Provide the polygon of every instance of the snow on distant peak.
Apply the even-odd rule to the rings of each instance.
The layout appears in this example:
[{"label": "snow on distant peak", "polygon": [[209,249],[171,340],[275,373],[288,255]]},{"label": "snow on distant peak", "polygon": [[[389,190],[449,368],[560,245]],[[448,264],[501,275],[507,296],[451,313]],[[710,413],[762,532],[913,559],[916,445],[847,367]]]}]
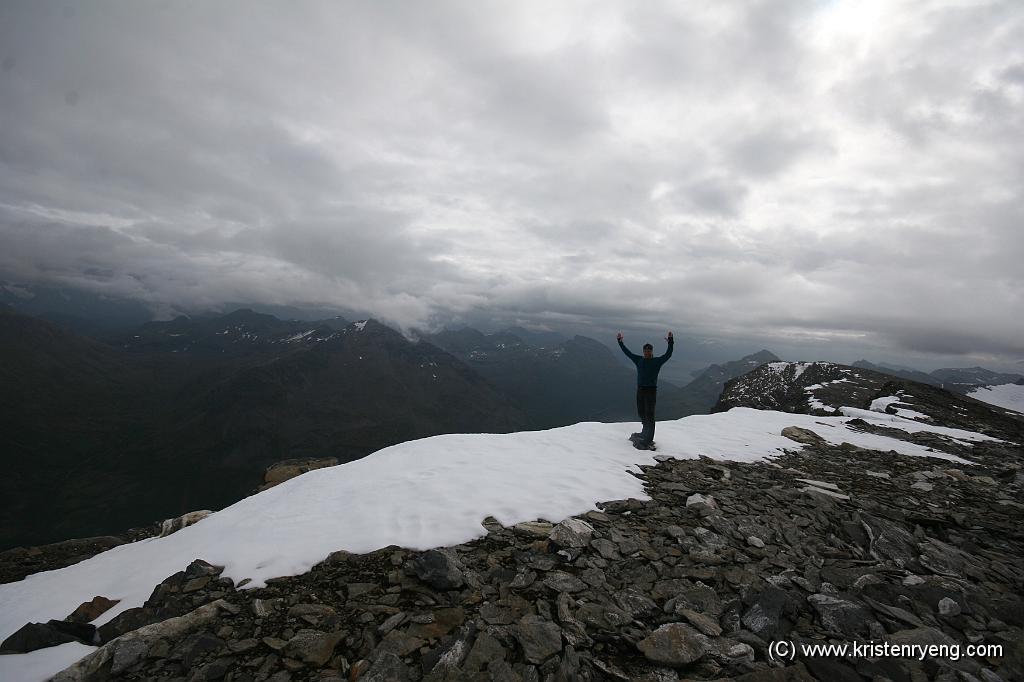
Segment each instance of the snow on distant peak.
[{"label": "snow on distant peak", "polygon": [[290,343],[300,341],[304,339],[314,333],[317,329],[313,329],[297,333],[291,336],[284,339],[285,342]]},{"label": "snow on distant peak", "polygon": [[767,363],[768,367],[774,372],[778,374],[783,374],[791,365],[793,368],[793,379],[794,381],[800,377],[812,363],[804,362],[790,362],[780,361]]},{"label": "snow on distant peak", "polygon": [[358,321],[354,323],[357,332],[359,332],[363,331],[367,323],[367,319],[362,321]]},{"label": "snow on distant peak", "polygon": [[967,394],[969,397],[1000,407],[1017,412],[1024,413],[1024,384],[1003,384],[975,389]]}]

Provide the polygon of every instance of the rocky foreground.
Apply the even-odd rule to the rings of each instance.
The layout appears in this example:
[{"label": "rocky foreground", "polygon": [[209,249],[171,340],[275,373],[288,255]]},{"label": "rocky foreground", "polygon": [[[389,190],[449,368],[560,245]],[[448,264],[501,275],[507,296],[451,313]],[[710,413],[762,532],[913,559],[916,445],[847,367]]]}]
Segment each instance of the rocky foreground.
[{"label": "rocky foreground", "polygon": [[[127,611],[95,631],[88,623],[40,625],[12,636],[4,648],[37,646],[51,637],[107,643],[55,680],[374,680],[665,680],[688,679],[789,680],[1024,680],[1024,543],[1020,447],[1001,444],[978,445],[974,466],[825,444],[803,430],[786,430],[806,445],[768,463],[744,464],[708,460],[664,461],[640,474],[652,499],[615,501],[555,526],[542,521],[507,528],[485,518],[486,537],[463,545],[423,552],[391,547],[364,556],[337,552],[305,575],[273,580],[265,589],[243,589],[200,560],[158,585],[144,607]],[[839,656],[771,661],[769,643],[783,639],[795,642],[888,642],[910,644],[1000,644],[1002,656],[910,659]],[[108,606],[97,600],[71,620],[93,619]]]}]

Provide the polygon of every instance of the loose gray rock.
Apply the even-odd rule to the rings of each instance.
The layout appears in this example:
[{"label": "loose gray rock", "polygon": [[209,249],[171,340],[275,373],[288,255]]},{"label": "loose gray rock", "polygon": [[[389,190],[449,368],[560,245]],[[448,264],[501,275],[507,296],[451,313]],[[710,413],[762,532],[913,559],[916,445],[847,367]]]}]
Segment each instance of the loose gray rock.
[{"label": "loose gray rock", "polygon": [[378,654],[382,652],[390,652],[400,657],[404,657],[417,650],[425,644],[425,640],[408,634],[409,633],[397,630],[391,630],[383,639],[377,650]]},{"label": "loose gray rock", "polygon": [[515,533],[529,538],[538,539],[546,539],[553,529],[553,525],[549,522],[537,521],[532,522],[524,522],[516,524],[512,527]]},{"label": "loose gray rock", "polygon": [[570,574],[560,571],[550,571],[543,581],[544,585],[558,592],[564,592],[573,593],[585,590],[588,586],[582,580]]},{"label": "loose gray rock", "polygon": [[870,540],[870,553],[879,560],[890,559],[900,567],[911,567],[916,563],[917,551],[917,545],[913,536],[901,526],[885,519],[863,513],[861,520]]},{"label": "loose gray rock", "polygon": [[435,589],[443,591],[458,589],[465,583],[465,578],[461,570],[448,554],[437,550],[429,550],[412,561],[412,566],[415,573],[420,579]]},{"label": "loose gray rock", "polygon": [[943,597],[938,603],[938,612],[943,616],[958,616],[961,612],[961,608],[958,602],[948,597]]},{"label": "loose gray rock", "polygon": [[507,650],[497,639],[486,632],[481,632],[477,637],[461,668],[467,672],[477,672],[490,663],[489,670],[493,665],[494,661],[504,661],[508,656]]},{"label": "loose gray rock", "polygon": [[685,608],[676,610],[677,614],[682,616],[704,634],[709,636],[716,637],[722,634],[722,629],[716,618]]},{"label": "loose gray rock", "polygon": [[790,600],[785,591],[775,587],[769,587],[758,594],[754,602],[742,617],[742,623],[749,630],[765,640],[772,640],[783,634],[785,629],[782,623],[782,615]]},{"label": "loose gray rock", "polygon": [[523,650],[526,660],[534,664],[542,663],[552,656],[560,652],[562,648],[562,640],[560,628],[555,624],[538,616],[528,615],[520,619],[514,628],[513,633]]},{"label": "loose gray rock", "polygon": [[869,626],[871,619],[870,613],[860,605],[829,595],[819,593],[811,595],[807,598],[818,614],[823,627],[831,632],[851,637],[868,634]]},{"label": "loose gray rock", "polygon": [[609,540],[602,538],[590,541],[590,546],[597,551],[602,558],[606,560],[613,561],[617,560],[621,558],[617,545]]},{"label": "loose gray rock", "polygon": [[358,678],[362,682],[406,682],[412,679],[411,671],[399,657],[392,653],[383,653],[363,676]]},{"label": "loose gray rock", "polygon": [[704,656],[707,650],[705,641],[700,634],[690,626],[682,623],[670,623],[661,626],[650,635],[639,642],[637,646],[647,659],[655,663],[675,667],[682,667],[700,659]]},{"label": "loose gray rock", "polygon": [[336,615],[336,610],[329,606],[321,604],[296,604],[288,609],[287,613],[287,617],[292,618],[300,618],[311,617],[315,619],[320,619]]},{"label": "loose gray rock", "polygon": [[285,651],[287,655],[318,667],[327,663],[333,655],[334,648],[345,634],[340,632],[328,633],[312,629],[301,629],[288,641]]},{"label": "loose gray rock", "polygon": [[690,508],[694,508],[702,512],[710,512],[718,509],[718,505],[714,497],[696,493],[689,496],[686,501],[686,507]]},{"label": "loose gray rock", "polygon": [[587,522],[574,518],[568,518],[556,525],[547,537],[561,548],[573,549],[586,547],[590,543],[595,529]]}]

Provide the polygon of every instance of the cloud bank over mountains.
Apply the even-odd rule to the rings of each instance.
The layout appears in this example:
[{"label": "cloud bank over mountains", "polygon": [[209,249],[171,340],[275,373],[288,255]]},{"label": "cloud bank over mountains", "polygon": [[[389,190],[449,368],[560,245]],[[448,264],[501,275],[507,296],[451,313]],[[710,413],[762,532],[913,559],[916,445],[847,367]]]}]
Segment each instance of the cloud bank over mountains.
[{"label": "cloud bank over mountains", "polygon": [[903,353],[990,356],[1009,363],[1024,356],[1022,196],[1024,192],[1024,10],[1019,3],[839,2],[713,3],[701,10],[667,3],[339,3],[3,4],[0,22],[0,279],[70,286],[141,299],[160,311],[216,306],[227,301],[357,306],[407,328],[481,317],[553,326],[678,330],[697,336],[839,344]]}]

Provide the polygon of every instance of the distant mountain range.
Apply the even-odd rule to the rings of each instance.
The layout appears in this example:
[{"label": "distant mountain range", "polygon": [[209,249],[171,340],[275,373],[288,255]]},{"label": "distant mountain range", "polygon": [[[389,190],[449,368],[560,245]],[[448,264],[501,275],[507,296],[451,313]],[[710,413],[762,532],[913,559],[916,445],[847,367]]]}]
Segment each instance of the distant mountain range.
[{"label": "distant mountain range", "polygon": [[635,372],[602,343],[582,336],[560,341],[550,337],[534,338],[532,344],[523,339],[531,336],[513,328],[487,335],[470,327],[427,335],[423,338],[457,357],[496,386],[522,409],[531,428],[542,429],[584,421],[622,421],[635,417]]},{"label": "distant mountain range", "polygon": [[[339,317],[314,321],[285,320],[244,308],[225,315],[181,316],[169,321],[141,323],[124,332],[101,325],[76,324],[93,330],[91,338],[0,304],[0,423],[6,440],[0,458],[6,476],[0,477],[0,548],[113,532],[202,508],[220,508],[245,496],[260,484],[263,470],[272,463],[295,457],[334,457],[345,463],[395,443],[447,432],[500,432],[549,428],[584,421],[635,421],[635,370],[618,352],[593,339],[515,327],[488,334],[466,327],[411,339],[373,320],[354,322]],[[657,417],[666,420],[712,411],[729,381],[781,362],[764,349],[739,360],[709,366],[683,387],[661,381]],[[936,371],[929,375],[898,368],[881,368],[886,378],[907,371],[962,393],[985,383],[1006,383],[1020,377],[981,369]]]},{"label": "distant mountain range", "polygon": [[218,508],[244,497],[260,483],[263,469],[274,461],[301,456],[335,457],[347,462],[394,443],[446,432],[498,432],[522,429],[526,421],[521,411],[492,384],[451,355],[428,343],[415,343],[377,322],[290,323],[243,310],[218,318],[150,323],[108,345],[3,307],[0,312],[0,428],[5,435],[0,482],[0,548],[96,534],[150,522],[200,508]]},{"label": "distant mountain range", "polygon": [[658,403],[658,417],[665,419],[675,419],[694,414],[707,414],[715,404],[725,385],[731,379],[747,374],[763,364],[780,360],[774,354],[765,349],[737,360],[721,364],[713,364],[704,370],[697,373],[695,379],[680,389],[672,391],[661,391]]},{"label": "distant mountain range", "polygon": [[861,368],[940,387],[958,393],[965,394],[979,387],[984,386],[1018,383],[1024,380],[1024,375],[1012,373],[999,373],[981,367],[963,368],[943,368],[927,373],[912,369],[881,364],[876,365],[866,360],[860,360],[852,364],[853,367]]}]

